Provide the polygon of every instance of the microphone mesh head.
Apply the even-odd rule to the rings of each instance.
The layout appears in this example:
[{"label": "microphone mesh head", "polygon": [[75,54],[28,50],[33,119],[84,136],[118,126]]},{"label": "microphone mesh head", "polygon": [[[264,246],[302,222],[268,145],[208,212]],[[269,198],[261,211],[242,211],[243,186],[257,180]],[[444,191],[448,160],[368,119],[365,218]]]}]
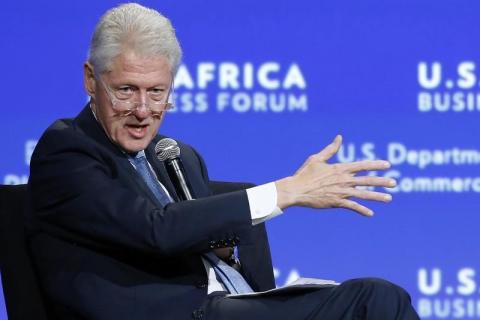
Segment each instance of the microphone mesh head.
[{"label": "microphone mesh head", "polygon": [[176,158],[180,156],[180,149],[178,146],[176,141],[170,138],[164,138],[157,142],[156,147],[155,145],[155,150],[157,157],[160,161],[163,161]]}]

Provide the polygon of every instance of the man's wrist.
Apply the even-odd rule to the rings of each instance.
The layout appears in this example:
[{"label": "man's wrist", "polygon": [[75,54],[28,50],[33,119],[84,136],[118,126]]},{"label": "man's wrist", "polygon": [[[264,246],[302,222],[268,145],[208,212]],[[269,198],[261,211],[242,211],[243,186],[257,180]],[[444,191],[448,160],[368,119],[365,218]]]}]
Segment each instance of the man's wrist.
[{"label": "man's wrist", "polygon": [[252,225],[256,225],[264,222],[273,218],[284,212],[279,208],[277,206],[277,190],[276,186],[274,182],[268,183],[253,187],[246,190],[248,198],[250,208],[250,212],[252,220]]},{"label": "man's wrist", "polygon": [[277,206],[282,210],[294,205],[296,200],[295,193],[295,189],[293,186],[293,177],[287,177],[282,179],[275,181],[277,192]]}]

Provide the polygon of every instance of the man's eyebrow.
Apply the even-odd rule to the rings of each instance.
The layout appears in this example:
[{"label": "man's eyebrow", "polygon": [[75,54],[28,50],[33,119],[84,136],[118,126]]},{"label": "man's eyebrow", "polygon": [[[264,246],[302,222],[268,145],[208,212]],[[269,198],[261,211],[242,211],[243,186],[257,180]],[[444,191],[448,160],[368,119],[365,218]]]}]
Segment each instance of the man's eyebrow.
[{"label": "man's eyebrow", "polygon": [[156,89],[160,88],[161,89],[165,89],[169,88],[169,85],[165,84],[160,84],[146,88],[149,89]]}]

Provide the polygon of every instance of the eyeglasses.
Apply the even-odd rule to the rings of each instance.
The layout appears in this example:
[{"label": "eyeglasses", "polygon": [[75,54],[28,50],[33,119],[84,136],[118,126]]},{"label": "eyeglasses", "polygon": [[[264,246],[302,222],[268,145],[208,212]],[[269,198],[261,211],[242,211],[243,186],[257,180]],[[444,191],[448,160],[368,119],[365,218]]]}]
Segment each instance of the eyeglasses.
[{"label": "eyeglasses", "polygon": [[173,96],[173,82],[168,91],[159,89],[154,89],[148,92],[147,98],[151,100],[145,103],[136,101],[135,102],[137,95],[132,87],[126,86],[115,90],[106,85],[101,76],[95,77],[99,80],[110,99],[113,109],[119,112],[124,116],[130,115],[138,109],[143,106],[149,111],[152,116],[161,116],[162,113],[174,108],[173,103],[169,101],[169,98]]}]

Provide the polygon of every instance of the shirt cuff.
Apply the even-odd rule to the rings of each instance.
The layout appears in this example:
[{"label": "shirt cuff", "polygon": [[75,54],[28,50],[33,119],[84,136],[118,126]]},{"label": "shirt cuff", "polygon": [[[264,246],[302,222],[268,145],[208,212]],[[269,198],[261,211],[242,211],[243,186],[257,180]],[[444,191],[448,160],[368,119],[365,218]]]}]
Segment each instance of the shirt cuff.
[{"label": "shirt cuff", "polygon": [[252,220],[252,226],[266,221],[271,219],[276,216],[282,214],[283,212],[277,205],[277,191],[275,182],[269,183],[254,187],[246,190],[248,198],[250,208],[250,212]]}]

